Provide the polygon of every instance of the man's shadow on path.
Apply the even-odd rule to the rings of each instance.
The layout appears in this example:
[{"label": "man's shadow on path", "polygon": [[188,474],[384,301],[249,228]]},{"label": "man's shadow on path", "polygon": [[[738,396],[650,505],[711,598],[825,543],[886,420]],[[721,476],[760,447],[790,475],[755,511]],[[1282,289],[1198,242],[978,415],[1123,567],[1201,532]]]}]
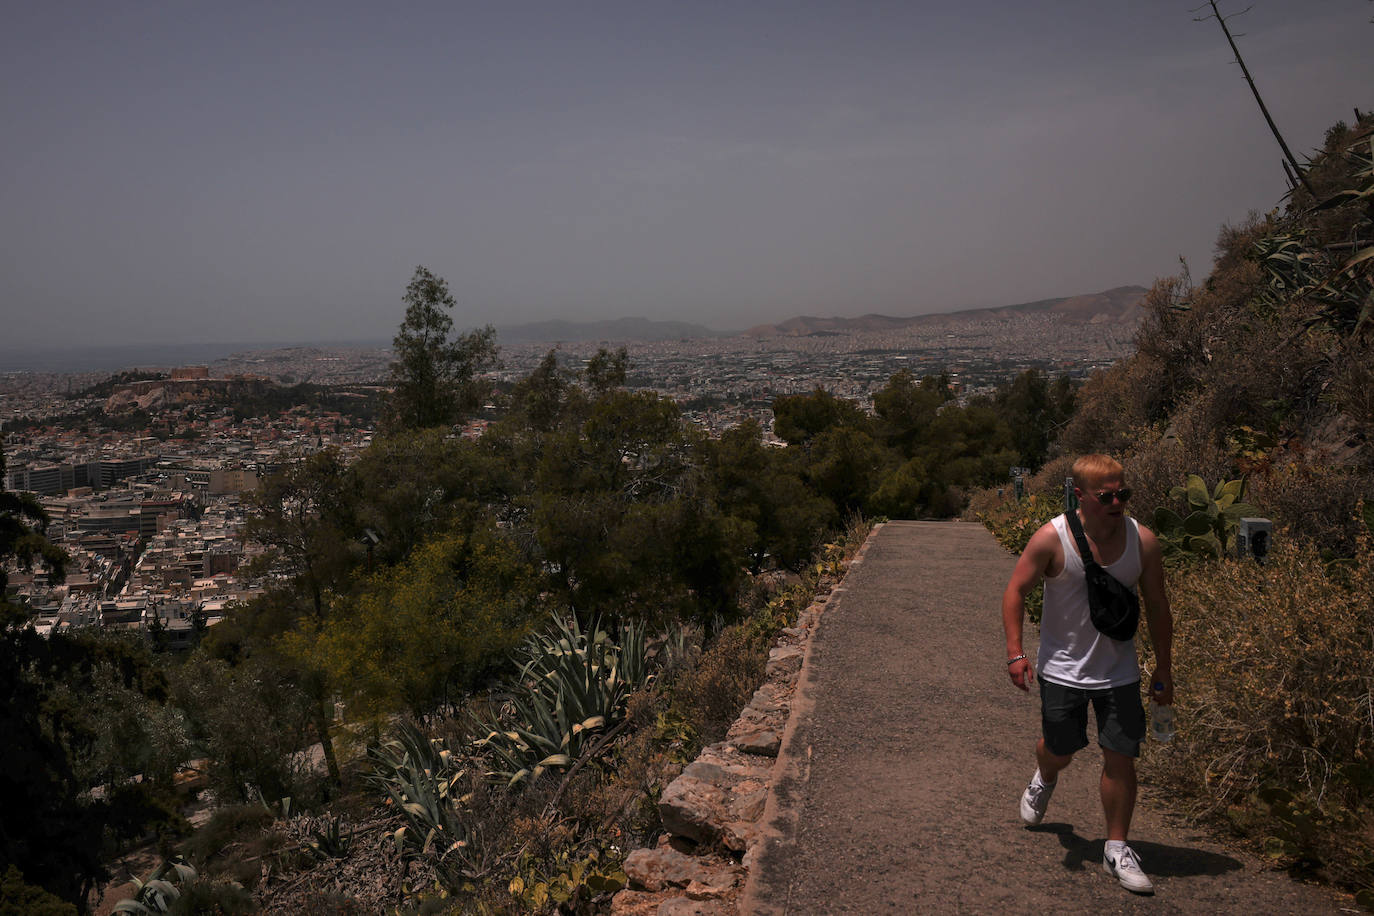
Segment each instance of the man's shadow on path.
[{"label": "man's shadow on path", "polygon": [[[1202,875],[1219,875],[1242,869],[1244,863],[1228,856],[1199,849],[1132,840],[1130,846],[1138,853],[1147,874],[1160,877],[1182,877]],[[1099,868],[1104,852],[1105,840],[1088,840],[1075,833],[1071,825],[1063,823],[1044,823],[1038,826],[1026,828],[1028,832],[1055,834],[1066,851],[1063,863],[1067,870],[1082,871],[1086,863]]]}]

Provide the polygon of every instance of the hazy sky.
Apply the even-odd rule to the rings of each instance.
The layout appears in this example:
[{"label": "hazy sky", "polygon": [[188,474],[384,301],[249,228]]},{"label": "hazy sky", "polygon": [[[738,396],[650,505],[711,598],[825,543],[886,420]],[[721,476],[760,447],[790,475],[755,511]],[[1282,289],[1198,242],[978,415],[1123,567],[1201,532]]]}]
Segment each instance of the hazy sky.
[{"label": "hazy sky", "polygon": [[[804,314],[916,313],[1024,301],[1152,282],[1187,256],[1198,278],[1207,272],[1218,227],[1275,205],[1284,191],[1280,155],[1214,22],[1193,22],[1195,0],[1015,0],[569,3],[101,2],[7,3],[0,39],[0,310],[3,346],[142,342],[389,339],[402,316],[401,294],[417,263],[447,278],[458,300],[457,325],[646,315],[732,328]],[[1364,0],[1260,0],[1235,23],[1242,49],[1278,124],[1299,154],[1319,146],[1326,126],[1374,105],[1374,4]]]}]

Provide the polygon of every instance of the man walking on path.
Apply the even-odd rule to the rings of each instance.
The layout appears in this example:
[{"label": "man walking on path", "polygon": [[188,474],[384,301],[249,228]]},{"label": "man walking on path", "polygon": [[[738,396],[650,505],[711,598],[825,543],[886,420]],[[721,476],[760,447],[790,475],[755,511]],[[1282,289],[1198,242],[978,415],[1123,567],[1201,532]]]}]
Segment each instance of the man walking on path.
[{"label": "man walking on path", "polygon": [[[1140,676],[1133,638],[1121,642],[1100,632],[1091,621],[1084,569],[1066,514],[1053,519],[1033,535],[1016,565],[1003,596],[1002,607],[1010,680],[1025,692],[1037,677],[1022,647],[1026,595],[1042,580],[1046,583],[1037,663],[1042,710],[1042,736],[1035,747],[1038,767],[1020,801],[1021,818],[1028,826],[1041,823],[1060,775],[1076,752],[1087,746],[1087,706],[1093,705],[1103,759],[1100,789],[1107,830],[1103,866],[1133,893],[1153,893],[1153,885],[1127,841],[1137,789],[1135,763],[1146,728],[1140,693]],[[1172,619],[1165,591],[1160,544],[1153,533],[1123,513],[1130,495],[1121,465],[1106,455],[1089,455],[1079,458],[1071,469],[1080,506],[1076,511],[1095,560],[1124,586],[1139,587],[1157,663],[1151,677],[1153,699],[1164,706],[1173,702],[1171,669]]]}]

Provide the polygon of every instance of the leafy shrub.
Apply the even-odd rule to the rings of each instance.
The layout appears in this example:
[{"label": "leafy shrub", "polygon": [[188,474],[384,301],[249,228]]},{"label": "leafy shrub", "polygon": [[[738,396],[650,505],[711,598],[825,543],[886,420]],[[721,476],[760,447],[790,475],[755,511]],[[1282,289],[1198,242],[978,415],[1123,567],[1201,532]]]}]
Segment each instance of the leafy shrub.
[{"label": "leafy shrub", "polygon": [[1190,474],[1185,485],[1171,488],[1170,498],[1183,501],[1188,514],[1184,516],[1165,506],[1158,507],[1153,514],[1153,525],[1167,558],[1177,558],[1189,556],[1218,558],[1232,551],[1241,518],[1256,516],[1259,511],[1256,507],[1243,501],[1246,485],[1243,479],[1219,481],[1214,489],[1209,490],[1204,480],[1196,474]]},{"label": "leafy shrub", "polygon": [[1151,426],[1159,419],[1162,401],[1161,380],[1164,376],[1162,365],[1158,359],[1144,354],[1136,354],[1116,364],[1112,369],[1093,373],[1078,391],[1076,411],[1057,441],[1064,454],[1099,452],[1118,455],[1126,453],[1135,445],[1137,431]]},{"label": "leafy shrub", "polygon": [[811,601],[822,577],[832,580],[842,574],[844,564],[862,542],[870,527],[866,521],[854,520],[845,535],[823,548],[803,579],[772,596],[744,620],[721,628],[706,644],[693,665],[683,667],[667,686],[670,707],[660,715],[657,727],[661,735],[679,746],[678,755],[690,760],[702,747],[720,740],[766,676],[767,655],[782,628],[793,624],[801,611]]},{"label": "leafy shrub", "polygon": [[527,906],[530,912],[543,913],[552,906],[558,911],[585,912],[595,897],[614,893],[629,884],[617,855],[605,856],[601,851],[594,850],[579,858],[565,851],[556,855],[547,870],[534,866],[512,879],[509,885],[509,893]]},{"label": "leafy shrub", "polygon": [[178,704],[187,714],[192,744],[209,759],[208,778],[217,801],[222,804],[251,802],[259,798],[310,798],[318,792],[319,781],[306,756],[296,752],[313,744],[309,700],[291,680],[288,673],[255,656],[235,666],[196,653],[173,673],[173,691]]},{"label": "leafy shrub", "polygon": [[723,738],[730,725],[764,679],[766,668],[766,648],[751,633],[748,624],[741,623],[724,628],[708,645],[694,666],[681,672],[669,687],[671,710],[663,724],[665,731],[673,731],[692,743],[683,749],[689,759],[702,747]]},{"label": "leafy shrub", "polygon": [[228,846],[259,836],[274,820],[272,812],[260,804],[247,804],[221,807],[213,811],[207,821],[190,837],[181,844],[180,853],[189,861],[203,867]]},{"label": "leafy shrub", "polygon": [[1357,423],[1366,428],[1374,424],[1374,342],[1365,337],[1351,340],[1349,349],[1337,363],[1331,393],[1334,404]]},{"label": "leafy shrub", "polygon": [[489,529],[468,534],[444,533],[418,545],[403,563],[375,573],[359,593],[335,601],[327,617],[285,638],[283,643],[292,655],[329,675],[340,687],[351,709],[366,715],[382,715],[402,708],[420,716],[465,694],[528,633],[535,610],[535,572],[512,541]]},{"label": "leafy shrub", "polygon": [[1134,490],[1133,505],[1144,510],[1169,503],[1171,490],[1190,474],[1196,474],[1204,479],[1217,480],[1236,476],[1235,460],[1214,439],[1212,431],[1201,427],[1194,413],[1184,410],[1174,416],[1165,430],[1147,428],[1134,431],[1134,447],[1119,456],[1124,466],[1128,485]]},{"label": "leafy shrub", "polygon": [[971,493],[968,502],[960,516],[960,521],[977,522],[983,514],[999,507],[1006,501],[1015,499],[1013,486],[1009,483],[1006,487],[998,488],[987,488]]},{"label": "leafy shrub", "polygon": [[1006,501],[982,514],[979,518],[1004,548],[1018,556],[1024,550],[1032,535],[1052,519],[1064,511],[1062,494],[1042,494],[1032,493],[1024,499]]},{"label": "leafy shrub", "polygon": [[[1006,501],[979,515],[978,519],[987,527],[1002,546],[1015,555],[1022,553],[1032,535],[1053,518],[1064,511],[1062,487],[1057,492],[1043,493],[1032,493],[1023,499]],[[1043,584],[1039,584],[1027,595],[1025,604],[1028,618],[1038,626],[1043,612]]]},{"label": "leafy shrub", "polygon": [[64,901],[40,887],[36,887],[26,883],[22,874],[14,864],[9,864],[0,884],[0,916],[76,916],[77,912],[75,905]]},{"label": "leafy shrub", "polygon": [[1174,670],[1178,693],[1178,736],[1172,744],[1148,756],[1150,775],[1190,801],[1195,813],[1231,813],[1233,822],[1277,853],[1318,863],[1328,876],[1353,887],[1374,887],[1374,805],[1374,707],[1374,668],[1370,664],[1370,633],[1374,631],[1374,551],[1366,534],[1353,564],[1328,568],[1316,547],[1279,538],[1264,565],[1234,559],[1171,569],[1169,588],[1176,620]]}]

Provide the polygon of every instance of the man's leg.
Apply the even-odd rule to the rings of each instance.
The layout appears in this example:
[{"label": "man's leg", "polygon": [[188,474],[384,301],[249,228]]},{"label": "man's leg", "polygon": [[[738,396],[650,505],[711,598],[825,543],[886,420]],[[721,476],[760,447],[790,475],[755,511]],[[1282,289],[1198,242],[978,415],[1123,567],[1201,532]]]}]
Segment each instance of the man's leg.
[{"label": "man's leg", "polygon": [[1093,700],[1099,728],[1099,743],[1104,753],[1100,789],[1108,836],[1104,847],[1103,866],[1105,871],[1134,893],[1153,894],[1153,884],[1142,868],[1139,857],[1126,843],[1136,799],[1137,785],[1135,762],[1146,729],[1138,682],[1094,693]]},{"label": "man's leg", "polygon": [[1072,754],[1062,755],[1053,753],[1047,745],[1046,739],[1042,737],[1036,745],[1036,754],[1038,766],[1021,798],[1020,805],[1020,812],[1023,823],[1029,826],[1039,825],[1042,821],[1055,788],[1058,775],[1072,761]]},{"label": "man's leg", "polygon": [[1129,830],[1137,793],[1137,782],[1134,758],[1103,747],[1104,764],[1100,782],[1100,790],[1109,841],[1126,841]]},{"label": "man's leg", "polygon": [[1099,730],[1099,741],[1103,754],[1103,769],[1100,782],[1100,790],[1109,841],[1126,841],[1129,830],[1137,793],[1135,759],[1145,732],[1145,718],[1139,692],[1139,684],[1135,683],[1093,693],[1093,704]]},{"label": "man's leg", "polygon": [[1042,724],[1042,736],[1036,744],[1036,756],[1041,778],[1045,784],[1053,784],[1059,774],[1071,761],[1076,752],[1087,746],[1087,712],[1090,693],[1081,689],[1068,687],[1045,681],[1042,677],[1040,684]]},{"label": "man's leg", "polygon": [[1023,823],[1032,826],[1041,824],[1060,772],[1070,763],[1073,754],[1087,745],[1086,729],[1088,697],[1086,691],[1056,685],[1041,679],[1040,686],[1042,704],[1042,737],[1036,744],[1037,769],[1021,798],[1020,810]]},{"label": "man's leg", "polygon": [[1057,755],[1050,751],[1043,737],[1038,740],[1036,747],[1036,756],[1040,774],[1042,781],[1048,784],[1056,781],[1059,774],[1073,760],[1073,754],[1063,755]]},{"label": "man's leg", "polygon": [[1139,855],[1126,843],[1136,798],[1136,778],[1134,757],[1103,747],[1104,763],[1101,781],[1101,794],[1109,839],[1104,843],[1103,866],[1106,873],[1116,878],[1123,887],[1137,894],[1154,894],[1154,884],[1143,870]]}]

